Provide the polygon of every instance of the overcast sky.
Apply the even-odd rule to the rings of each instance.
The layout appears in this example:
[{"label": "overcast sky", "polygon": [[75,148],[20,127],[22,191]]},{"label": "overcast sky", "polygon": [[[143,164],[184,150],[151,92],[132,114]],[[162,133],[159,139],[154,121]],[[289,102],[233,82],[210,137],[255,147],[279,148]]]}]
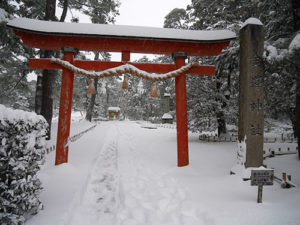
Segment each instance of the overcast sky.
[{"label": "overcast sky", "polygon": [[[120,15],[116,19],[116,25],[127,25],[144,26],[159,27],[163,27],[165,17],[169,12],[175,8],[183,8],[185,9],[188,4],[190,4],[191,0],[121,0],[121,5],[119,9]],[[131,59],[132,61],[137,59],[143,56],[145,54],[132,54]],[[121,56],[118,54],[113,54],[112,60],[119,61]]]},{"label": "overcast sky", "polygon": [[[164,19],[167,14],[174,8],[183,8],[185,9],[188,4],[190,4],[191,0],[120,0],[121,4],[119,8],[120,15],[116,17],[116,25],[127,25],[144,26],[159,27],[163,27]],[[80,23],[89,23],[91,22],[88,16],[83,15],[76,10],[72,10],[73,16],[78,17]],[[60,18],[62,12],[62,8],[56,7],[56,17]],[[67,17],[65,21],[69,22],[72,17],[70,11],[68,11]]]},{"label": "overcast sky", "polygon": [[156,27],[163,27],[164,18],[172,9],[177,8],[183,8],[185,9],[188,4],[190,4],[191,0],[121,0],[121,5],[119,10],[120,14],[116,19],[116,24],[123,25],[151,26]]}]

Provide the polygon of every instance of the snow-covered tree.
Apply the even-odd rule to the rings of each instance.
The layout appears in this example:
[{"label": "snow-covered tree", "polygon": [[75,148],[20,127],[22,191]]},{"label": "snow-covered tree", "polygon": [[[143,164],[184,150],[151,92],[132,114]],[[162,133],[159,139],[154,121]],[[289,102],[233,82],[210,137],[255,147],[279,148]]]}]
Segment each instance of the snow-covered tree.
[{"label": "snow-covered tree", "polygon": [[[9,106],[28,110],[32,109],[34,103],[32,97],[34,91],[31,87],[26,78],[30,72],[27,65],[27,58],[32,57],[36,54],[34,50],[24,47],[21,42],[13,33],[11,29],[7,28],[7,21],[15,16],[22,16],[22,12],[24,7],[26,7],[25,4],[12,4],[11,5],[12,1],[1,1],[0,4],[0,73],[0,86],[1,90],[0,97],[0,103]],[[27,13],[34,9],[28,6],[28,10]],[[15,104],[17,102],[20,104]],[[22,101],[19,100],[22,98]]]},{"label": "snow-covered tree", "polygon": [[175,8],[165,17],[164,26],[166,28],[177,28],[181,29],[185,28],[186,29],[188,28],[188,24],[186,24],[188,20],[186,11],[184,10],[186,9],[179,8]]},{"label": "snow-covered tree", "polygon": [[[177,10],[171,11],[169,15],[173,15],[172,19],[175,19],[176,23],[169,19],[168,24],[173,24],[174,28],[179,24],[188,24],[188,29],[206,30],[219,29],[229,29],[234,31],[238,34],[240,28],[243,22],[250,17],[255,17],[261,20],[264,25],[265,33],[265,80],[266,84],[265,93],[266,115],[277,118],[280,116],[288,116],[292,121],[295,120],[296,81],[295,76],[297,68],[286,54],[288,46],[296,32],[299,30],[299,2],[290,0],[288,1],[283,0],[251,1],[214,0],[210,1],[206,0],[192,0],[190,5],[187,6],[186,13],[181,12],[180,15],[184,15],[188,21],[180,22]],[[238,82],[239,71],[238,67],[239,63],[239,41],[232,41],[230,46],[218,57],[201,59],[202,63],[213,64],[217,66],[216,78],[209,81],[213,83],[207,83],[206,79],[202,79],[198,77],[188,77],[187,83],[188,87],[188,107],[193,105],[193,109],[189,113],[189,123],[191,129],[198,130],[202,130],[202,120],[205,120],[203,116],[198,116],[205,114],[215,118],[216,124],[220,134],[226,132],[225,122],[236,123],[237,110]],[[282,58],[280,62],[273,58]],[[203,92],[207,92],[207,99]],[[187,28],[183,26],[179,28]]]}]

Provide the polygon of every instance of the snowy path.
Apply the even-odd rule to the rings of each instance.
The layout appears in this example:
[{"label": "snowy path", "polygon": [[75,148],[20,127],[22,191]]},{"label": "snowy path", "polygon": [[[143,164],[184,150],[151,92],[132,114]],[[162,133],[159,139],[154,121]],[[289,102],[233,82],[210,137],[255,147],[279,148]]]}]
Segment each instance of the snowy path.
[{"label": "snowy path", "polygon": [[[66,225],[70,224],[85,225],[99,224],[100,225],[125,225],[152,224],[159,225],[200,224],[198,223],[191,223],[194,219],[189,219],[187,215],[182,214],[182,203],[185,198],[185,193],[172,178],[162,179],[161,175],[155,173],[152,169],[147,167],[141,155],[139,143],[146,143],[141,140],[142,136],[136,137],[137,133],[135,129],[141,129],[138,127],[132,130],[132,124],[120,123],[115,123],[106,134],[106,140],[86,182],[81,192],[77,194],[62,224]],[[188,223],[183,222],[188,220]]]},{"label": "snowy path", "polygon": [[[121,200],[120,205],[120,210],[118,213],[118,224],[127,225],[154,224],[158,225],[185,224],[183,221],[184,217],[182,214],[182,203],[185,198],[185,192],[178,185],[175,179],[163,176],[152,169],[147,165],[149,161],[145,161],[141,148],[147,149],[147,147],[141,146],[141,142],[151,148],[152,144],[142,139],[150,138],[141,134],[148,133],[148,130],[140,130],[138,133],[137,130],[141,128],[128,129],[128,125],[122,125],[118,127],[120,136],[118,145],[119,155],[119,167],[121,184],[120,193]],[[151,135],[151,130],[148,135]]]},{"label": "snowy path", "polygon": [[82,189],[75,197],[70,208],[66,214],[63,223],[67,225],[70,224],[84,225],[95,224],[103,224],[107,225],[111,224],[115,224],[115,216],[117,211],[118,201],[118,192],[119,183],[117,163],[117,149],[118,133],[115,126],[111,126],[106,135],[106,140],[101,149],[95,163],[90,172],[87,179],[84,183]]}]

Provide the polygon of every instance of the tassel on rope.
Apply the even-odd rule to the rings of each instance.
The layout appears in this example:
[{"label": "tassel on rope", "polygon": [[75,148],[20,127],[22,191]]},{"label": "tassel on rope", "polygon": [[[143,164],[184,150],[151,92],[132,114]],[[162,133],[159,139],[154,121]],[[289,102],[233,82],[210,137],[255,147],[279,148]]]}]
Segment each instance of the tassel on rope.
[{"label": "tassel on rope", "polygon": [[124,79],[122,85],[122,89],[126,90],[127,88],[128,90],[128,79],[126,75],[124,75]]},{"label": "tassel on rope", "polygon": [[154,97],[155,98],[159,96],[157,87],[155,81],[152,85],[150,93],[150,97]]},{"label": "tassel on rope", "polygon": [[88,94],[96,94],[96,92],[94,84],[94,80],[92,79],[90,79],[89,84],[87,91]]}]

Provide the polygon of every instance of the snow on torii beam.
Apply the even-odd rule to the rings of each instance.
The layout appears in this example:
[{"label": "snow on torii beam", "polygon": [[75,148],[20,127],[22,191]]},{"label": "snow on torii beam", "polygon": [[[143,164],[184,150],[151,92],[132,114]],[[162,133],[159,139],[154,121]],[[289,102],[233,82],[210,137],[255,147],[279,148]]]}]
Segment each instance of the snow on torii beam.
[{"label": "snow on torii beam", "polygon": [[[167,54],[172,54],[176,64],[158,64],[130,63],[138,68],[148,72],[161,73],[165,73],[178,68],[184,65],[186,56],[211,56],[220,54],[223,48],[229,45],[230,41],[235,38],[235,34],[229,30],[215,31],[201,31],[128,26],[95,24],[64,23],[34,20],[22,18],[18,18],[9,22],[8,26],[12,28],[17,36],[21,38],[24,44],[29,47],[52,50],[59,50],[64,48],[64,59],[74,65],[81,68],[91,70],[102,70],[115,67],[121,65],[121,62],[112,62],[86,61],[74,60],[75,53],[71,50],[76,48],[80,50],[93,51],[122,52],[122,61],[126,62],[130,60],[130,53]],[[188,71],[175,78],[176,98],[177,136],[178,160],[178,166],[185,166],[189,164],[188,155],[187,107],[186,90],[186,81],[185,77],[186,73],[191,74],[199,74],[214,75],[216,69],[212,66],[200,66],[192,68]],[[63,69],[60,103],[59,121],[56,154],[56,165],[67,162],[68,158],[68,148],[67,144],[70,130],[71,104],[72,102],[73,80],[74,73],[67,69]],[[30,67],[44,69],[57,69],[62,68],[57,65],[51,64],[49,59],[30,59]]]},{"label": "snow on torii beam", "polygon": [[101,24],[89,24],[67,23],[44,21],[21,18],[9,21],[8,26],[14,29],[15,34],[21,38],[26,46],[43,49],[54,50],[59,50],[63,47],[71,47],[87,51],[100,51],[117,52],[128,51],[132,53],[166,54],[170,55],[175,52],[184,52],[189,56],[210,56],[220,54],[223,48],[227,46],[231,40],[235,38],[235,33],[227,30],[213,31],[207,31],[185,30],[162,28],[145,27]]}]

